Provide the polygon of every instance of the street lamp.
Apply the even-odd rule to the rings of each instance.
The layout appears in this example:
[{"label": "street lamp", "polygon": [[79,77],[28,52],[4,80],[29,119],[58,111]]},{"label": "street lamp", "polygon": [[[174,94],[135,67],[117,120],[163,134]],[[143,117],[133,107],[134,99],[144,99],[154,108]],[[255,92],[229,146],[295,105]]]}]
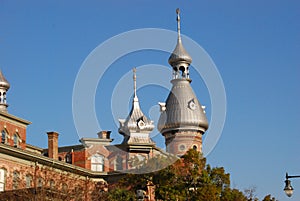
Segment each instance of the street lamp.
[{"label": "street lamp", "polygon": [[290,197],[292,196],[294,188],[293,190],[293,187],[291,185],[291,180],[290,182],[289,178],[300,178],[300,176],[289,176],[287,172],[286,175],[286,177],[284,190],[287,196]]}]

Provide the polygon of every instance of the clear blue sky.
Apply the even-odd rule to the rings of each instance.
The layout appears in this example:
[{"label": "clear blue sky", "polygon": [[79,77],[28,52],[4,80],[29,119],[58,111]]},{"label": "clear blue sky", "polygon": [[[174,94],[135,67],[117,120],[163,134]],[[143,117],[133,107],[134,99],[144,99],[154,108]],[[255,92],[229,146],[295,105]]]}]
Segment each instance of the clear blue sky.
[{"label": "clear blue sky", "polygon": [[[114,1],[13,1],[0,0],[0,67],[11,84],[11,88],[8,94],[9,112],[33,122],[28,128],[28,143],[42,147],[47,147],[46,131],[54,130],[60,132],[59,141],[60,146],[78,143],[78,136],[74,125],[72,113],[72,96],[75,79],[83,62],[93,49],[106,40],[118,34],[135,29],[146,28],[157,28],[176,30],[175,11],[177,7],[181,7],[182,32],[202,46],[214,61],[222,77],[225,86],[227,98],[227,115],[224,130],[216,147],[208,156],[208,162],[213,166],[223,166],[231,175],[232,187],[243,189],[255,186],[257,195],[261,198],[270,193],[280,200],[300,200],[300,179],[293,179],[292,184],[295,190],[293,198],[287,198],[283,192],[285,171],[291,174],[300,174],[300,92],[299,88],[300,72],[300,2],[295,0],[285,1],[192,1]],[[112,91],[123,75],[129,72],[133,66],[137,67],[148,64],[157,64],[167,66],[168,53],[156,51],[143,51],[126,55],[115,62],[100,80],[95,98],[97,115],[103,129],[112,130],[116,143],[122,141],[117,131],[118,126],[115,122],[116,118],[125,118],[125,116],[113,117],[110,107]],[[158,102],[166,99],[168,91],[159,87],[149,86],[141,88],[138,93],[145,114]],[[211,105],[208,92],[201,78],[192,69],[191,76],[193,80],[192,85],[200,101],[207,107],[209,117]],[[156,135],[157,144],[162,146],[164,142]],[[120,97],[120,102],[129,103],[127,99]],[[131,89],[123,89],[131,94]]]}]

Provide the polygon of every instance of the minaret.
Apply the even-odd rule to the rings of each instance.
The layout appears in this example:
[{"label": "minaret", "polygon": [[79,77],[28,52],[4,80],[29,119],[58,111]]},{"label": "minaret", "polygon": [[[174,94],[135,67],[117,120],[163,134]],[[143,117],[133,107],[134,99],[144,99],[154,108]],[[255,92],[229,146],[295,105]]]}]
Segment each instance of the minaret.
[{"label": "minaret", "polygon": [[120,126],[119,129],[119,133],[123,135],[124,137],[122,144],[154,144],[150,137],[150,133],[154,128],[154,126],[153,121],[149,120],[143,113],[140,107],[139,101],[137,96],[136,87],[136,70],[137,69],[133,68],[133,72],[134,92],[134,96],[132,104],[132,108],[127,118],[125,119],[119,119]]},{"label": "minaret", "polygon": [[158,125],[159,130],[165,138],[166,150],[168,152],[181,157],[187,150],[192,148],[202,153],[202,136],[208,128],[208,122],[204,110],[193,91],[190,84],[191,80],[189,76],[189,67],[192,61],[192,59],[183,46],[180,33],[180,12],[178,8],[176,11],[177,15],[177,27],[178,35],[177,44],[173,52],[170,56],[168,61],[173,69],[172,89],[165,103],[160,103],[161,113]]},{"label": "minaret", "polygon": [[0,111],[3,112],[7,112],[7,108],[8,106],[6,98],[7,91],[9,90],[10,86],[9,82],[6,79],[2,73],[1,69],[0,71]]}]

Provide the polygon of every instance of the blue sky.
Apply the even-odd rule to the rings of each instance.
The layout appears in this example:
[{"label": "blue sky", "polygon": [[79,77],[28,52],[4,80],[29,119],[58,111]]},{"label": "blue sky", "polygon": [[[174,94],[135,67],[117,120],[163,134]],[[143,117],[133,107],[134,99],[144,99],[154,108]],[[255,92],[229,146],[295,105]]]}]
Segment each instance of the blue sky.
[{"label": "blue sky", "polygon": [[[82,64],[87,57],[97,46],[114,36],[134,29],[153,28],[176,30],[176,8],[181,7],[182,32],[202,46],[216,64],[225,86],[227,101],[227,115],[222,135],[215,148],[208,156],[208,162],[213,166],[223,166],[231,175],[232,187],[243,189],[255,186],[257,195],[261,197],[270,193],[280,200],[300,200],[300,179],[291,181],[295,191],[292,198],[287,198],[283,192],[285,171],[291,174],[300,174],[300,123],[300,93],[299,89],[300,71],[300,23],[300,4],[297,0],[285,1],[195,1],[88,1],[10,1],[0,0],[0,67],[12,86],[8,93],[9,113],[34,122],[28,128],[28,143],[43,147],[47,146],[46,131],[54,130],[60,132],[59,141],[60,146],[78,143],[78,135],[73,121],[72,108],[72,96],[75,80]],[[114,117],[111,111],[112,92],[122,76],[130,72],[132,67],[137,67],[138,81],[139,85],[139,67],[149,64],[168,66],[167,61],[169,54],[165,52],[147,50],[128,54],[115,61],[102,76],[97,88],[95,99],[95,109],[102,129],[111,130],[116,143],[121,141],[115,122],[116,118],[125,118],[126,114]],[[149,85],[138,89],[138,95],[143,109],[146,114],[155,118],[155,106],[158,101],[164,101],[168,94],[168,90],[158,86]],[[191,75],[193,80],[192,85],[198,98],[207,108],[209,119],[211,105],[208,91],[200,75],[192,68]],[[131,104],[127,97],[119,97],[121,102],[128,105],[127,111]],[[157,145],[163,146],[163,139],[156,134]],[[124,91],[130,94],[133,88],[124,87]],[[170,80],[172,74],[164,79]]]}]

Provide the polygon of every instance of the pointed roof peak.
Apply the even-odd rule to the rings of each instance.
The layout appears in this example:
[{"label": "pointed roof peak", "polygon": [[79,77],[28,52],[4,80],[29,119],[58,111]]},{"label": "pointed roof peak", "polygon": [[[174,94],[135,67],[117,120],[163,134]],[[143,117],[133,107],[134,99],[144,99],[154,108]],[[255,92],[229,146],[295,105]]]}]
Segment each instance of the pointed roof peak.
[{"label": "pointed roof peak", "polygon": [[130,112],[126,119],[121,119],[119,120],[120,124],[119,131],[122,134],[128,135],[133,132],[150,132],[154,129],[153,121],[150,120],[145,116],[140,107],[140,104],[137,96],[136,89],[136,68],[133,68],[133,75],[134,93],[134,97],[132,103],[132,107]]},{"label": "pointed roof peak", "polygon": [[10,87],[10,84],[9,83],[4,76],[1,69],[0,70],[0,87],[5,88],[7,91]]},{"label": "pointed roof peak", "polygon": [[133,100],[134,102],[138,102],[137,92],[135,91],[137,91],[136,88],[136,69],[134,66],[133,71],[133,77],[134,91],[134,96]]},{"label": "pointed roof peak", "polygon": [[177,17],[177,29],[178,37],[177,44],[175,48],[170,56],[168,61],[171,66],[172,66],[178,63],[179,62],[184,62],[188,64],[188,65],[192,62],[192,58],[191,57],[185,49],[182,44],[181,36],[181,32],[180,15],[180,9],[178,8],[176,9]]}]

